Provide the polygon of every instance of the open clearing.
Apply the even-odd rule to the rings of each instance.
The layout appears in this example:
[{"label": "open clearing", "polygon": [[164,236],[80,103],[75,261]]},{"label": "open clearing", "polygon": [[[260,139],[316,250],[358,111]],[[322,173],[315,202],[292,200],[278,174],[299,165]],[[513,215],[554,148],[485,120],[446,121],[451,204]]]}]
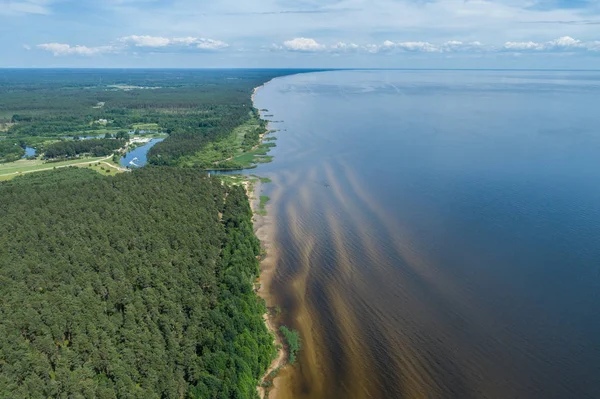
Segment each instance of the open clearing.
[{"label": "open clearing", "polygon": [[84,158],[76,160],[71,160],[62,162],[48,163],[38,159],[32,160],[28,160],[24,159],[17,161],[0,165],[0,181],[4,180],[8,180],[20,174],[26,173],[30,173],[45,170],[70,166],[84,165],[108,160],[112,158],[112,156],[107,157]]},{"label": "open clearing", "polygon": [[112,176],[116,175],[125,171],[125,168],[118,167],[111,163],[107,162],[98,162],[87,165],[81,165],[81,167],[89,168],[96,171],[102,175],[107,176]]},{"label": "open clearing", "polygon": [[0,123],[0,132],[5,132],[9,130],[14,124],[15,123]]},{"label": "open clearing", "polygon": [[133,124],[132,126],[133,130],[161,130],[161,128],[158,124],[154,123],[141,123],[137,124]]}]

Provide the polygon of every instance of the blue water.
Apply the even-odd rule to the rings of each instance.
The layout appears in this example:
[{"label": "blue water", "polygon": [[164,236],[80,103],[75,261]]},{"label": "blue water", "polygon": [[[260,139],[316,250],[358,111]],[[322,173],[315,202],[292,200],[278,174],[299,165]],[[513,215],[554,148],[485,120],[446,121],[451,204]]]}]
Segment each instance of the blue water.
[{"label": "blue water", "polygon": [[279,130],[274,162],[250,171],[273,180],[266,188],[276,273],[270,289],[273,303],[283,308],[283,322],[300,331],[304,344],[296,366],[286,372],[279,386],[282,397],[313,398],[355,397],[388,398],[600,398],[600,111],[600,72],[428,71],[345,71],[307,74],[276,79],[257,92],[255,107],[268,109]]},{"label": "blue water", "polygon": [[31,147],[25,147],[25,155],[21,158],[26,158],[31,156],[35,156],[36,154],[36,149]]},{"label": "blue water", "polygon": [[123,167],[141,167],[146,165],[147,161],[147,152],[156,144],[164,140],[163,138],[154,138],[148,143],[142,146],[138,147],[133,150],[128,152],[125,156],[120,158],[120,165]]}]

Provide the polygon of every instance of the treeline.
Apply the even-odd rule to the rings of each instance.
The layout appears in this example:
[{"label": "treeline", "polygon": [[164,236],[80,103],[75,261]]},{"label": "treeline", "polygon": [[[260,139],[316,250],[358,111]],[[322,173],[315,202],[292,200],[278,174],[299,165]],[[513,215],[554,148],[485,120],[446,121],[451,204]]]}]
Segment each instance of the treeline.
[{"label": "treeline", "polygon": [[195,169],[149,167],[106,179],[90,170],[71,168],[22,176],[0,185],[0,284],[2,291],[0,302],[0,392],[3,397],[176,398],[255,398],[258,379],[274,355],[272,339],[262,320],[264,305],[253,292],[252,283],[258,271],[259,243],[253,233],[249,203],[242,188],[225,186]]},{"label": "treeline", "polygon": [[253,88],[272,78],[294,72],[288,70],[114,70],[15,70],[5,69],[0,72],[0,116],[0,121],[17,123],[10,130],[11,134],[42,136],[60,135],[68,132],[104,129],[102,125],[89,123],[99,119],[111,120],[109,127],[127,128],[136,123],[162,123],[166,120],[182,119],[182,115],[194,115],[198,120],[191,124],[208,127],[228,112],[227,107],[234,105],[251,109],[250,93]]},{"label": "treeline", "polygon": [[82,154],[90,154],[96,157],[109,155],[126,144],[126,140],[118,139],[88,139],[84,140],[72,140],[56,142],[45,147],[44,152],[44,157],[48,159],[63,157],[70,158]]},{"label": "treeline", "polygon": [[244,190],[241,186],[229,186],[221,220],[225,227],[225,237],[217,268],[217,279],[220,289],[217,301],[217,311],[225,317],[219,317],[220,327],[210,345],[213,350],[203,358],[207,373],[201,374],[198,382],[192,390],[192,397],[199,399],[210,398],[257,398],[256,388],[259,380],[276,354],[273,344],[273,338],[266,329],[262,316],[266,311],[264,301],[256,296],[250,283],[259,275],[259,265],[260,243],[254,234],[252,223],[252,212]]},{"label": "treeline", "polygon": [[25,152],[24,148],[19,145],[15,142],[11,140],[11,141],[0,140],[0,163],[12,162],[17,160],[24,156]]}]

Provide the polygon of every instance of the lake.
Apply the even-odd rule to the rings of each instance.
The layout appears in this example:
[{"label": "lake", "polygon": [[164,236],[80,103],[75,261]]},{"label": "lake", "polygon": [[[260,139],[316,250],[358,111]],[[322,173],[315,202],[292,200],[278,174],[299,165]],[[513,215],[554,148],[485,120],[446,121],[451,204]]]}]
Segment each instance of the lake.
[{"label": "lake", "polygon": [[279,121],[274,161],[251,171],[274,180],[264,188],[271,199],[268,208],[270,251],[277,265],[269,290],[270,302],[281,307],[284,323],[302,333],[303,347],[295,367],[285,369],[276,384],[281,398],[600,398],[600,153],[600,72],[469,71],[337,71],[290,76],[274,80],[257,92],[255,106]]},{"label": "lake", "polygon": [[142,167],[146,165],[147,161],[147,154],[151,147],[164,140],[164,138],[154,138],[147,143],[132,150],[127,152],[125,156],[121,157],[120,162],[121,167]]}]

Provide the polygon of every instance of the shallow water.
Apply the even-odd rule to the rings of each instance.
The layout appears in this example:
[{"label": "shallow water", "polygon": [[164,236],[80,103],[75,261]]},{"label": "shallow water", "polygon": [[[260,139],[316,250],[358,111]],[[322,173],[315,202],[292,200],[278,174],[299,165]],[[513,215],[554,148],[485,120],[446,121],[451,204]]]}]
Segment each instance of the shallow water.
[{"label": "shallow water", "polygon": [[596,110],[600,91],[600,73],[582,72],[423,71],[345,71],[307,74],[276,79],[257,92],[256,107],[268,109],[279,130],[274,162],[252,171],[274,180],[266,189],[272,200],[267,207],[273,222],[271,236],[277,267],[270,293],[284,311],[285,323],[301,331],[304,346],[296,366],[278,382],[282,398],[600,398],[600,113]]}]

